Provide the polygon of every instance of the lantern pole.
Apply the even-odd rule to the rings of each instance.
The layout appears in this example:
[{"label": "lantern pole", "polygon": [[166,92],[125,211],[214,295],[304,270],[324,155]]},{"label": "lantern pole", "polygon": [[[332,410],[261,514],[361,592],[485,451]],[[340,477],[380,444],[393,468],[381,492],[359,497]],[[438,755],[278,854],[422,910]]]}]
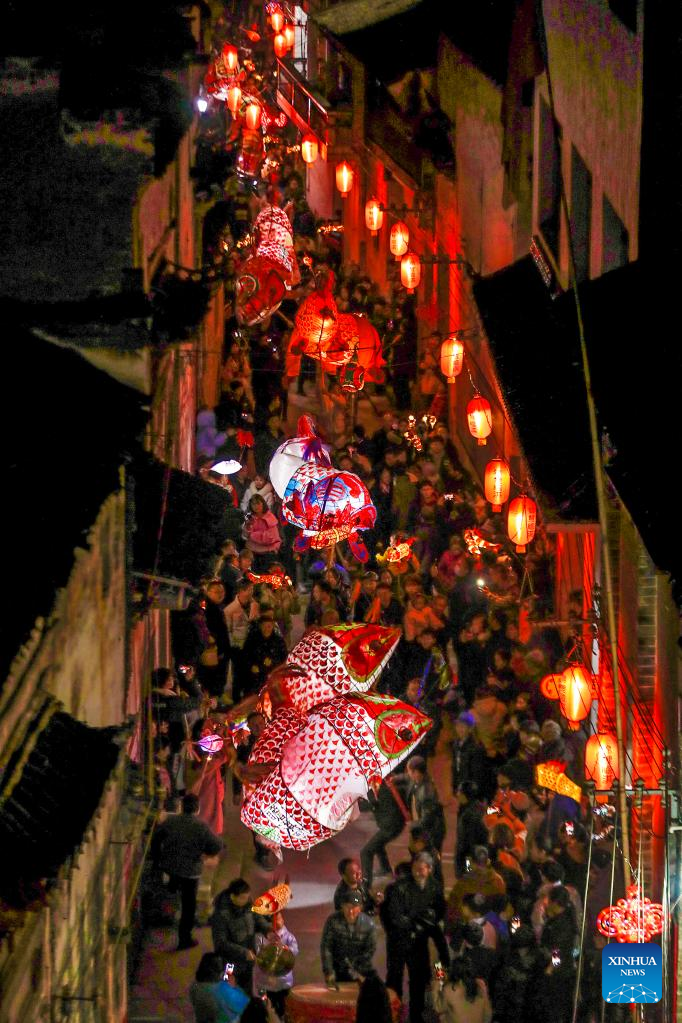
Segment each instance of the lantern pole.
[{"label": "lantern pole", "polygon": [[[625,888],[631,883],[629,825],[624,771],[626,763],[623,727],[623,704],[620,682],[617,622],[613,589],[612,563],[609,539],[608,514],[605,476],[601,453],[591,373],[587,350],[581,304],[578,290],[574,243],[564,177],[561,167],[559,171],[561,208],[564,219],[568,244],[569,286],[573,294],[577,328],[579,339],[589,421],[594,479],[597,499],[604,572],[604,588],[606,597],[607,631],[611,655],[616,733],[619,761],[623,775],[622,782],[618,787]],[[555,130],[557,121],[542,0],[536,0],[536,5],[539,43],[545,63],[549,103]]]}]

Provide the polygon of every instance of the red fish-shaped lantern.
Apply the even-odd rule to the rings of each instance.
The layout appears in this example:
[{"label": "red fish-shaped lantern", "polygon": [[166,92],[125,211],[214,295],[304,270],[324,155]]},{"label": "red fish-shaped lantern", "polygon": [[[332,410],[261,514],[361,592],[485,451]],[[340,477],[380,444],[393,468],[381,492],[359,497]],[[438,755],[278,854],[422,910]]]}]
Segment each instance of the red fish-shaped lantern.
[{"label": "red fish-shaped lantern", "polygon": [[278,309],[287,290],[296,285],[301,280],[294,250],[292,226],[285,210],[268,204],[261,210],[254,224],[256,244],[255,254],[246,260],[238,270],[235,289],[236,294],[235,314],[240,324],[251,326],[263,321]]},{"label": "red fish-shaped lantern", "polygon": [[251,908],[251,912],[262,915],[271,915],[284,909],[288,904],[292,897],[291,887],[288,883],[284,882],[273,886],[255,900]]},{"label": "red fish-shaped lantern", "polygon": [[419,561],[412,551],[412,547],[416,540],[416,537],[404,537],[400,535],[390,537],[390,544],[383,554],[376,555],[376,560],[382,567],[384,566],[395,576],[405,574],[410,566],[418,571]]}]

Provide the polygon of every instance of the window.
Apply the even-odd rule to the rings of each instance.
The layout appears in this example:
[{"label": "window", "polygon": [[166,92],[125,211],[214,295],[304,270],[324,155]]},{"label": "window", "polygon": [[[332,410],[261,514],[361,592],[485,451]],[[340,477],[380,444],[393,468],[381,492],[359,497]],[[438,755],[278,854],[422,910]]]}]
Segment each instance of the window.
[{"label": "window", "polygon": [[602,258],[602,274],[629,263],[629,236],[626,228],[605,194],[603,200]]},{"label": "window", "polygon": [[590,252],[592,197],[592,175],[576,148],[571,146],[571,226],[577,279],[578,283],[588,279],[590,274]]},{"label": "window", "polygon": [[559,250],[560,207],[560,162],[561,158],[560,139],[548,104],[541,98],[540,103],[539,157],[538,223],[544,240],[550,252],[558,264]]}]

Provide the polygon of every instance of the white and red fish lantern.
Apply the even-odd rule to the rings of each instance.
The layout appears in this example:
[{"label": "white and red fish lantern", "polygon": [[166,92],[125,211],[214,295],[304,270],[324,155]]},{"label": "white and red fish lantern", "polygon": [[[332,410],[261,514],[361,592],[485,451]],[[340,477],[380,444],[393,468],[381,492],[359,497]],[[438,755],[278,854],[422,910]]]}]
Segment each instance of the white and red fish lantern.
[{"label": "white and red fish lantern", "polygon": [[268,755],[274,757],[272,771],[245,797],[240,818],[246,825],[270,840],[288,848],[304,850],[343,829],[350,819],[354,804],[410,754],[432,725],[430,719],[419,710],[392,697],[369,693],[364,695],[338,696],[314,708],[303,720],[292,712],[282,712],[264,732],[254,748],[253,754],[285,713],[287,729],[277,728],[280,745],[269,744]]},{"label": "white and red fish lantern", "polygon": [[300,417],[297,424],[297,436],[286,441],[277,448],[270,463],[269,474],[273,488],[279,497],[283,499],[289,482],[297,469],[307,462],[313,461],[320,465],[331,466],[331,461],[329,456],[330,446],[323,443],[314,419],[307,414]]},{"label": "white and red fish lantern", "polygon": [[235,290],[235,314],[240,324],[250,326],[262,322],[278,309],[286,292],[300,281],[300,274],[295,254],[291,222],[284,209],[267,204],[257,216],[253,229],[256,242],[255,253],[246,260],[237,271]]},{"label": "white and red fish lantern", "polygon": [[308,549],[325,549],[347,539],[354,557],[361,562],[368,561],[368,552],[359,535],[360,531],[372,528],[376,520],[376,510],[366,487],[357,475],[310,462],[306,462],[298,468],[288,483],[284,496],[281,512],[284,520],[301,529],[301,535],[295,541],[295,550],[302,552]]}]

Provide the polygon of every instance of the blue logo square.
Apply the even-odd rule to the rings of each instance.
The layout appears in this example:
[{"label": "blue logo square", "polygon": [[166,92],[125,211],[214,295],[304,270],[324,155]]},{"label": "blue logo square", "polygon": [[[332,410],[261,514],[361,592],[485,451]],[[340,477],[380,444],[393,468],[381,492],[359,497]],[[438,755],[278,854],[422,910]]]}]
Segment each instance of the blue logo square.
[{"label": "blue logo square", "polygon": [[614,1004],[651,1004],[659,1001],[662,996],[662,950],[659,945],[652,943],[610,943],[602,951],[602,995],[605,1001]]}]

